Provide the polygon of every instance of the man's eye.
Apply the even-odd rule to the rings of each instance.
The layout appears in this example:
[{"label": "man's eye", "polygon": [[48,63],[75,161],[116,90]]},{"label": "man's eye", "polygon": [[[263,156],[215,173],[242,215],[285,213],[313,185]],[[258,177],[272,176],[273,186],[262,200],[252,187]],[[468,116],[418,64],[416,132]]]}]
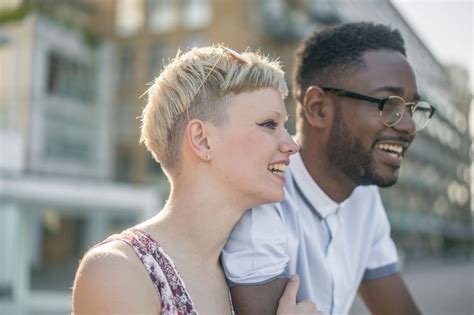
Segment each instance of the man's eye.
[{"label": "man's eye", "polygon": [[273,120],[268,120],[262,123],[257,123],[257,125],[267,128],[271,129],[275,129],[278,125],[278,123]]}]

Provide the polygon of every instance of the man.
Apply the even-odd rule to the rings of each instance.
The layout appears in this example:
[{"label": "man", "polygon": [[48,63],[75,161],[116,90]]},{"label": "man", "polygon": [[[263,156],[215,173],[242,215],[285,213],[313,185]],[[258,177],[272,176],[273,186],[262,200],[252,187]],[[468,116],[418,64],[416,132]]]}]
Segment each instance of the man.
[{"label": "man", "polygon": [[419,312],[404,283],[399,271],[396,249],[390,237],[390,227],[376,186],[389,187],[397,181],[403,156],[418,130],[424,127],[434,113],[434,108],[427,103],[419,101],[414,73],[406,58],[404,42],[399,32],[386,26],[369,23],[351,23],[324,30],[309,37],[302,45],[297,54],[294,75],[294,96],[297,100],[297,140],[301,147],[299,154],[293,156],[285,175],[285,199],[279,204],[266,205],[248,211],[234,229],[224,250],[222,258],[237,312],[258,314],[275,313],[279,297],[289,276],[296,273],[301,278],[298,299],[312,299],[325,314],[348,314],[357,290],[373,314],[415,314]]}]

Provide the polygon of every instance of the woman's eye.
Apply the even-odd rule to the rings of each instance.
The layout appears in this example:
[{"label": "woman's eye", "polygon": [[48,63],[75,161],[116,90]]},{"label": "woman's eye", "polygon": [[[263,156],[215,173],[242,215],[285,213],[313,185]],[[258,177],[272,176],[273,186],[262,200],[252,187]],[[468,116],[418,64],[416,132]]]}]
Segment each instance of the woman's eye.
[{"label": "woman's eye", "polygon": [[262,123],[258,123],[257,125],[267,128],[271,129],[275,129],[278,125],[278,123],[273,120],[269,120],[267,121],[266,121]]}]

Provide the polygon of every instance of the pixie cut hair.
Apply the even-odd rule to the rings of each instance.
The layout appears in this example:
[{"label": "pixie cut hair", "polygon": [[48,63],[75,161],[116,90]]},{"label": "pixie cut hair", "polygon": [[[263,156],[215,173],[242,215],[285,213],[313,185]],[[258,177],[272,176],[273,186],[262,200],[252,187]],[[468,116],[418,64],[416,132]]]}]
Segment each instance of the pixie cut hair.
[{"label": "pixie cut hair", "polygon": [[288,90],[279,60],[271,60],[259,53],[247,51],[241,54],[236,53],[220,45],[207,47],[194,48],[183,54],[178,51],[177,56],[168,64],[146,92],[148,100],[141,117],[141,139],[156,161],[161,164],[166,173],[177,174],[180,168],[182,139],[185,126],[190,119],[198,119],[211,122],[216,126],[227,120],[226,106],[235,94],[252,91],[268,87],[274,88],[282,93],[282,98],[286,97]]}]

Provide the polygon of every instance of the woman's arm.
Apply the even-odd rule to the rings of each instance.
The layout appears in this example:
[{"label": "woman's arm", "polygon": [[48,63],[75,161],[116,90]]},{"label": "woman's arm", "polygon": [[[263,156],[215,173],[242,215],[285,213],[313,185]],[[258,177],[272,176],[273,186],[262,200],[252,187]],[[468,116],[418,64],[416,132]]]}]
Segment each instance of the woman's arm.
[{"label": "woman's arm", "polygon": [[115,241],[93,249],[85,255],[78,269],[73,287],[73,313],[78,314],[155,313],[159,313],[160,309],[159,297],[142,264],[128,246]]}]

